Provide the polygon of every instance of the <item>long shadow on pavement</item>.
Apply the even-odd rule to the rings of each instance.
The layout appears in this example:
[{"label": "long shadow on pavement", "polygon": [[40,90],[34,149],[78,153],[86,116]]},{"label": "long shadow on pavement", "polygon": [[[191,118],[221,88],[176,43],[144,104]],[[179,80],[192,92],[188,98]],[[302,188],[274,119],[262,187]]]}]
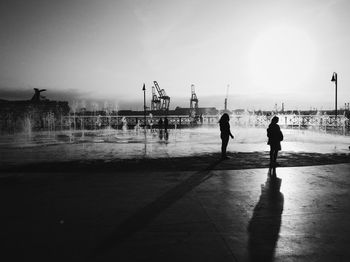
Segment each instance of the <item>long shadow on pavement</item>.
[{"label": "long shadow on pavement", "polygon": [[214,169],[222,160],[217,160],[205,169],[194,174],[176,186],[169,190],[152,202],[138,211],[116,227],[106,239],[101,243],[97,247],[92,254],[92,258],[95,258],[120,244],[133,234],[145,228],[161,213],[197,186],[214,175],[210,171]]},{"label": "long shadow on pavement", "polygon": [[[281,216],[283,211],[284,201],[283,195],[280,191],[280,188],[282,180],[272,175],[273,176],[268,175],[267,181],[261,185],[261,193],[259,201],[254,209],[253,216],[249,223],[248,229],[249,235],[248,249],[249,253],[250,261],[255,262],[259,261],[270,262],[274,260],[275,248],[278,240],[281,223]],[[272,172],[269,169],[269,174]]]}]

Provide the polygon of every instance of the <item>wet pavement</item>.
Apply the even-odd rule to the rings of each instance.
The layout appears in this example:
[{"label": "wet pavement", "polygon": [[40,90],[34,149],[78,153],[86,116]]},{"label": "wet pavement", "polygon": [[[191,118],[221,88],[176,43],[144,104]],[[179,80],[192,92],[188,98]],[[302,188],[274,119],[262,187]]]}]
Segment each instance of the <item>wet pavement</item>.
[{"label": "wet pavement", "polygon": [[[221,142],[218,128],[204,128],[180,129],[172,129],[167,133],[156,130],[147,130],[145,134],[144,130],[117,130],[113,129],[93,130],[30,132],[30,134],[0,135],[0,165],[23,164],[54,161],[58,162],[84,160],[97,160],[111,161],[118,159],[169,158],[195,156],[202,154],[212,154],[220,151]],[[282,147],[283,152],[306,153],[339,154],[349,153],[350,136],[328,134],[323,132],[294,129],[282,129],[284,136]],[[241,152],[246,153],[268,151],[266,128],[232,127],[232,131],[235,136],[235,140],[230,140],[228,147],[228,152]]]},{"label": "wet pavement", "polygon": [[4,242],[2,256],[8,253],[12,259],[6,261],[42,260],[49,261],[350,261],[350,163],[333,165],[297,167],[280,167],[276,169],[277,179],[269,177],[267,168],[236,170],[217,170],[216,166],[223,164],[218,161],[194,171],[116,171],[75,172],[13,173],[2,177],[0,182],[1,216],[1,237]]}]

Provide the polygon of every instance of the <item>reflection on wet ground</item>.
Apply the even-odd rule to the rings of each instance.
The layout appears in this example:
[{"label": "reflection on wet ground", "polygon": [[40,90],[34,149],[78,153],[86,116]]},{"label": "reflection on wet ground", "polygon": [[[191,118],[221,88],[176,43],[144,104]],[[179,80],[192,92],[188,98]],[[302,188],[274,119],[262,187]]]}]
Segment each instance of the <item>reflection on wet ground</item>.
[{"label": "reflection on wet ground", "polygon": [[[104,160],[142,158],[159,158],[180,157],[219,152],[221,143],[218,128],[194,128],[192,129],[177,129],[166,132],[157,130],[137,130],[117,130],[111,129],[87,131],[88,130],[76,131],[35,132],[28,134],[6,135],[0,136],[0,151],[2,156],[1,163],[21,163],[43,161],[57,161],[103,159]],[[350,137],[309,131],[293,130],[283,130],[285,139],[282,143],[282,150],[292,152],[340,153],[349,153]],[[259,152],[269,150],[266,140],[266,130],[261,128],[232,128],[236,139],[230,141],[228,149],[231,152]]]}]

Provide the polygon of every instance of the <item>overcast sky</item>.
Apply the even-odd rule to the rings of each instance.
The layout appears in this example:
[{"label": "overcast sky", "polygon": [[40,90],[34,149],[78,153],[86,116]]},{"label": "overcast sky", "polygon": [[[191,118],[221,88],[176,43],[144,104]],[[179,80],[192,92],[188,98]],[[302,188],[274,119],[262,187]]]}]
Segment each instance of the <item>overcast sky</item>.
[{"label": "overcast sky", "polygon": [[222,108],[228,84],[229,88],[229,108],[239,108],[272,109],[275,103],[285,102],[286,108],[307,108],[314,107],[329,109],[334,107],[334,83],[330,82],[333,71],[338,73],[338,103],[340,107],[350,100],[350,1],[332,0],[240,0],[179,0],[175,1],[157,0],[134,0],[116,1],[94,0],[1,0],[0,8],[0,99],[28,99],[28,90],[36,87],[47,88],[46,96],[52,99],[70,96],[70,100],[86,103],[97,101],[112,101],[116,106],[141,110],[143,101],[142,84],[146,83],[148,103],[150,101],[152,84],[155,79],[172,99],[171,106],[189,106],[191,84],[195,85],[200,107],[215,106]]}]

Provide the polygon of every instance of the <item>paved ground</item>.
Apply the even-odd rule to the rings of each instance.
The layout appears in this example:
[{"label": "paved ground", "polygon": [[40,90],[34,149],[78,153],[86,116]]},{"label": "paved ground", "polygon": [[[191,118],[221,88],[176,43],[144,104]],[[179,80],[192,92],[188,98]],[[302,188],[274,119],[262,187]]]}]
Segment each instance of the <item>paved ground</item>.
[{"label": "paved ground", "polygon": [[39,173],[13,172],[0,178],[1,216],[1,240],[5,241],[0,256],[10,255],[10,259],[0,259],[7,261],[187,261],[350,261],[350,164],[344,164],[303,167],[277,167],[277,179],[268,178],[268,168],[237,170],[215,170],[217,162],[200,171],[182,171],[160,172],[139,170],[130,172],[123,171],[65,172],[47,172]]}]

